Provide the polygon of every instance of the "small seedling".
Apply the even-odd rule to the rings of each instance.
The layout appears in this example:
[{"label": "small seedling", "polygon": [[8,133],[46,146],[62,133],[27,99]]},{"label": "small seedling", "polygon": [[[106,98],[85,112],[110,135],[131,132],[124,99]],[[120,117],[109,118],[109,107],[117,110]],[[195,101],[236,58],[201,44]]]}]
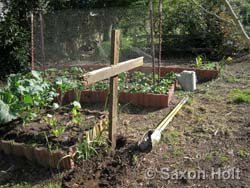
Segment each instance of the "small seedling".
[{"label": "small seedling", "polygon": [[47,135],[45,131],[44,133],[44,135],[48,148],[48,149],[51,154],[52,151],[52,144],[50,143]]},{"label": "small seedling", "polygon": [[213,157],[211,153],[207,153],[206,155],[205,153],[204,160],[208,161],[212,161]]},{"label": "small seedling", "polygon": [[85,139],[83,140],[79,140],[76,148],[77,149],[76,154],[77,154],[76,156],[76,160],[78,161],[83,160],[87,160],[91,158],[92,156],[97,155],[98,155],[98,153],[95,147],[95,142],[93,141],[88,141]]},{"label": "small seedling", "polygon": [[226,60],[229,64],[230,63],[233,61],[233,58],[229,56]]},{"label": "small seedling", "polygon": [[90,141],[86,139],[78,139],[78,142],[76,148],[75,159],[76,161],[87,160],[96,155],[98,155],[98,150],[100,147],[104,147],[104,149],[107,149],[108,147],[107,143],[103,141],[103,132],[101,132],[97,138],[95,140],[91,141]]},{"label": "small seedling", "polygon": [[195,64],[197,68],[201,68],[203,64],[202,56],[197,56],[196,59],[196,64]]},{"label": "small seedling", "polygon": [[46,123],[48,123],[52,130],[51,129],[51,133],[55,136],[58,137],[64,133],[65,129],[65,127],[64,126],[60,126],[60,125],[57,119],[50,114],[47,114],[46,118],[45,116],[44,119]]},{"label": "small seedling", "polygon": [[61,126],[59,127],[58,127],[54,129],[52,129],[52,134],[57,137],[58,137],[64,133],[65,129],[66,128]]},{"label": "small seedling", "polygon": [[223,154],[220,156],[220,164],[222,165],[226,164],[229,160],[229,157],[227,155]]},{"label": "small seedling", "polygon": [[72,122],[76,124],[80,124],[82,120],[81,116],[81,112],[80,114],[79,109],[81,109],[81,106],[79,102],[75,101],[72,103],[73,107],[71,111],[72,113]]},{"label": "small seedling", "polygon": [[242,158],[244,158],[250,155],[250,153],[247,152],[241,149],[238,151],[238,155]]},{"label": "small seedling", "polygon": [[131,161],[134,166],[138,161],[138,155],[137,154],[133,154],[132,157],[132,161]]},{"label": "small seedling", "polygon": [[50,114],[47,114],[46,118],[45,116],[44,118],[45,122],[49,124],[49,126],[53,128],[57,127],[58,123],[58,120]]}]

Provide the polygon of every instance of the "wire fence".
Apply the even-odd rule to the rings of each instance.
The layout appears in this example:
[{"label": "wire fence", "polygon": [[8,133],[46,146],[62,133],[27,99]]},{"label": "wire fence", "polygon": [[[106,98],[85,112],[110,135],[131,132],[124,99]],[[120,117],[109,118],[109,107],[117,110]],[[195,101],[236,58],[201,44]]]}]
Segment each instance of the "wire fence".
[{"label": "wire fence", "polygon": [[97,63],[105,64],[110,62],[111,34],[112,29],[121,29],[120,61],[138,57],[142,55],[146,56],[150,54],[150,26],[148,20],[148,11],[140,9],[124,9],[116,8],[114,9],[84,10],[73,10],[54,12],[53,14],[43,15],[36,15],[34,21],[34,33],[35,59],[36,65],[40,65],[41,68],[44,63],[48,67],[56,67],[64,65],[86,64]]},{"label": "wire fence", "polygon": [[[110,8],[90,10],[72,10],[56,11],[52,13],[44,15],[35,14],[34,19],[34,47],[36,68],[55,67],[88,64],[109,64],[110,60],[111,44],[111,33],[112,29],[121,29],[120,50],[120,61],[122,61],[141,56],[145,56],[145,62],[151,62],[150,25],[149,8],[145,6],[131,9],[121,8]],[[203,31],[196,31],[192,33],[192,29],[191,25],[188,33],[178,31],[189,21],[187,18],[196,16],[189,13],[190,17],[180,10],[174,19],[180,19],[181,23],[174,28],[169,20],[168,13],[163,12],[163,54],[178,54],[178,57],[186,52],[191,53],[196,55],[204,52],[219,51],[218,43],[223,43],[220,47],[223,50],[230,46],[235,47],[235,40],[241,46],[237,29],[218,20],[214,22],[207,21],[216,18],[199,9],[195,12],[207,22],[202,22],[200,27]],[[158,57],[159,27],[158,29],[159,19],[159,12],[155,7],[155,17],[154,21],[155,31],[155,40],[156,57]],[[231,2],[237,14],[240,15],[242,10],[239,5],[232,0]],[[250,28],[246,18],[239,16],[248,32]],[[226,19],[230,18],[221,10],[216,14]],[[212,33],[210,28],[215,29]],[[213,9],[211,11],[217,13]],[[215,27],[213,23],[216,23]]]}]

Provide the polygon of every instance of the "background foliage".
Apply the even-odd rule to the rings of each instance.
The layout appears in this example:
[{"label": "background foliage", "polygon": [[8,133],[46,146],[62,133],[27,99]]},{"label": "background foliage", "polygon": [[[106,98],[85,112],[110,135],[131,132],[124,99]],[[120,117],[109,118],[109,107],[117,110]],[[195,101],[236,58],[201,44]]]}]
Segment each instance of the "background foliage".
[{"label": "background foliage", "polygon": [[[164,23],[163,49],[166,55],[179,55],[179,52],[197,55],[203,53],[211,57],[216,57],[225,55],[226,53],[244,49],[236,29],[230,25],[205,12],[191,0],[164,0]],[[121,6],[126,8],[143,7],[146,13],[148,10],[148,1],[146,0],[93,0],[83,0],[79,1],[67,0],[25,0],[21,1],[17,0],[7,1],[9,0],[3,0],[4,12],[0,19],[0,49],[1,53],[0,58],[0,64],[1,68],[0,73],[1,78],[8,74],[26,70],[29,68],[30,56],[30,15],[31,11],[35,12],[52,13],[57,10],[74,9],[84,8],[85,9],[114,7]],[[120,22],[119,27],[126,31],[127,38],[123,41],[125,48],[121,49],[126,52],[128,46],[135,42],[139,43],[143,42],[137,39],[140,37],[134,36],[135,32],[141,35],[147,35],[149,31],[142,26],[140,30],[135,30],[134,26],[138,27],[139,19],[148,20],[143,13],[138,14],[136,19],[133,14]],[[246,0],[235,0],[231,1],[247,30],[249,31],[250,13],[250,3]],[[226,13],[224,8],[221,4],[220,0],[197,0],[197,2],[210,11],[225,19],[230,19]],[[155,13],[155,34],[158,35],[158,1],[154,1]],[[144,26],[148,25],[145,22]],[[109,18],[111,20],[116,18]],[[128,36],[130,36],[128,41]]]}]

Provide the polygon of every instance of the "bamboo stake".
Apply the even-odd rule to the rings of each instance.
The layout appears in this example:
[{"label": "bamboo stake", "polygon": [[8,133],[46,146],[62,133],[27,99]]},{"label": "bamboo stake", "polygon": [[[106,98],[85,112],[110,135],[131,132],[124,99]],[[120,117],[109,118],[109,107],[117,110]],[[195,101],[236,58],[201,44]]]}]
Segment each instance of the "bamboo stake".
[{"label": "bamboo stake", "polygon": [[156,129],[157,130],[159,130],[161,132],[165,129],[167,125],[171,122],[173,118],[178,112],[187,101],[188,99],[188,97],[184,97],[186,98],[183,98],[181,102],[172,110],[170,114],[168,114],[166,118],[160,123]]},{"label": "bamboo stake", "polygon": [[186,102],[188,99],[188,97],[185,97],[174,109],[171,113],[167,115],[167,116],[159,125],[154,131],[151,135],[150,138],[152,139],[150,139],[153,147],[155,145],[160,142],[161,137],[161,133],[172,120],[175,115],[182,107]]},{"label": "bamboo stake", "polygon": [[162,33],[163,17],[163,12],[162,14],[163,8],[163,0],[159,0],[159,50],[158,65],[158,82],[160,79],[160,75],[161,69],[160,71],[161,67],[160,69],[161,63],[162,47]]},{"label": "bamboo stake", "polygon": [[31,16],[31,69],[34,70],[35,68],[35,63],[33,62],[35,62],[34,58],[35,60],[34,49],[34,16],[32,11]]},{"label": "bamboo stake", "polygon": [[155,84],[155,55],[154,40],[154,20],[153,16],[154,18],[153,4],[152,0],[149,0],[150,12],[150,28],[151,32],[150,30],[151,34],[151,48],[152,64],[153,80],[153,84]]},{"label": "bamboo stake", "polygon": [[44,75],[45,77],[45,71],[46,67],[45,62],[45,51],[44,47],[45,49],[44,44],[44,34],[43,21],[43,17],[41,13],[39,14],[40,20],[40,25],[41,39],[41,46],[42,60],[42,64]]}]

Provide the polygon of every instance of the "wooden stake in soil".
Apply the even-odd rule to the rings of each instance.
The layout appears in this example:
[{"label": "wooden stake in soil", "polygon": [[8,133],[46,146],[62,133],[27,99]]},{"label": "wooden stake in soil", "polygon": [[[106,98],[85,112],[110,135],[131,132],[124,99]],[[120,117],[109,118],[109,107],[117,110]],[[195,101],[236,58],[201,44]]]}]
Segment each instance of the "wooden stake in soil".
[{"label": "wooden stake in soil", "polygon": [[32,11],[31,16],[31,69],[34,70],[35,69],[34,60],[35,56],[34,58],[34,16]]},{"label": "wooden stake in soil", "polygon": [[42,60],[42,65],[44,73],[45,76],[45,71],[46,67],[45,62],[45,56],[44,41],[44,37],[43,22],[43,17],[41,13],[39,14],[40,20],[40,25],[41,39],[41,46]]},{"label": "wooden stake in soil", "polygon": [[159,0],[159,50],[158,65],[158,80],[160,80],[160,69],[161,63],[162,47],[162,33],[163,17],[163,0]]},{"label": "wooden stake in soil", "polygon": [[150,0],[149,4],[150,8],[150,22],[151,38],[151,48],[152,64],[153,80],[153,84],[155,84],[155,55],[154,40],[154,18],[153,20],[154,15],[153,8],[153,4],[152,0]]},{"label": "wooden stake in soil", "polygon": [[[117,75],[110,78],[110,88],[109,107],[109,138],[112,143],[112,149],[115,149],[116,147],[116,138],[117,134],[116,132],[118,121],[118,117],[117,119],[118,113],[118,75]],[[120,31],[118,30],[114,30],[112,31],[111,48],[111,65],[115,65],[119,63],[119,51],[120,35]]]}]

